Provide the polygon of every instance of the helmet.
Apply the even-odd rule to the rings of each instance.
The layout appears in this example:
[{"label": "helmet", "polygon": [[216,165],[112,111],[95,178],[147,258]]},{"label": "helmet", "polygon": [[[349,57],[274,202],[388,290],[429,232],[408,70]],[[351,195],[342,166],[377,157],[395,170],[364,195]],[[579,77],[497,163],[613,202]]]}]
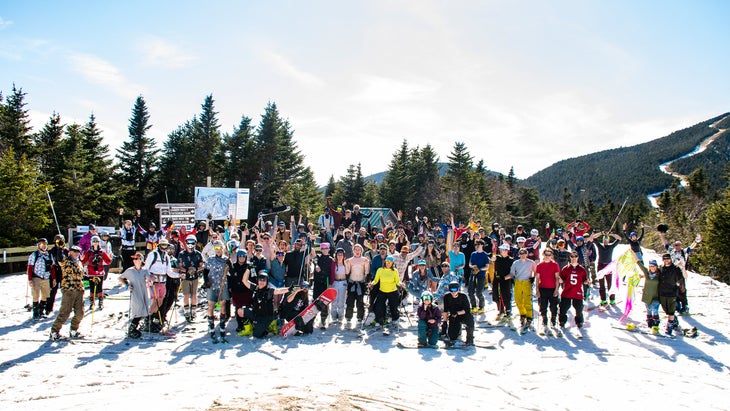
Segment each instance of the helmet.
[{"label": "helmet", "polygon": [[429,300],[433,301],[434,297],[432,293],[429,291],[424,291],[421,295],[421,297],[420,297],[422,301],[425,300]]},{"label": "helmet", "polygon": [[159,239],[158,246],[162,247],[163,245],[164,247],[169,246],[169,243],[167,239],[163,237],[164,238]]},{"label": "helmet", "polygon": [[539,231],[538,230],[533,228],[530,232],[531,235],[534,236],[539,235]]},{"label": "helmet", "polygon": [[460,286],[458,282],[456,281],[451,281],[448,286],[448,290],[451,292],[458,292],[460,288]]},{"label": "helmet", "polygon": [[504,238],[506,240],[510,240],[510,241],[512,240],[512,236],[508,234],[509,235],[505,235]]},{"label": "helmet", "polygon": [[268,274],[266,270],[262,270],[262,271],[257,272],[257,281],[261,279],[266,280],[268,284],[268,280],[269,280]]},{"label": "helmet", "polygon": [[212,244],[214,248],[219,247],[223,247],[223,242],[219,240],[216,240],[212,242]]},{"label": "helmet", "polygon": [[301,281],[298,286],[301,288],[309,288],[310,285],[309,282],[305,281]]},{"label": "helmet", "polygon": [[61,234],[56,234],[54,238],[54,242],[58,241],[59,240],[63,242],[65,242],[65,237]]},{"label": "helmet", "polygon": [[525,242],[526,240],[525,238],[520,236],[521,237],[519,237],[515,240],[519,243],[520,242]]},{"label": "helmet", "polygon": [[340,253],[345,254],[345,250],[343,248],[339,247],[335,250],[335,254]]},{"label": "helmet", "polygon": [[387,262],[395,263],[394,262],[394,257],[392,256],[387,256],[385,260]]},{"label": "helmet", "polygon": [[630,237],[638,236],[636,232],[631,232],[629,236]]},{"label": "helmet", "polygon": [[197,242],[197,238],[192,234],[186,235],[185,242],[188,243],[192,242],[193,244]]},{"label": "helmet", "polygon": [[90,240],[92,243],[95,242],[100,242],[101,240],[99,236],[92,236]]},{"label": "helmet", "polygon": [[492,223],[492,228],[500,227],[499,223],[495,222]]},{"label": "helmet", "polygon": [[150,222],[149,224],[149,228],[156,228],[156,224],[154,222]]},{"label": "helmet", "polygon": [[109,233],[106,231],[101,231],[100,234],[100,236],[109,236]]},{"label": "helmet", "polygon": [[521,224],[517,226],[518,231],[519,230],[524,228],[523,225],[521,225]]},{"label": "helmet", "polygon": [[241,249],[239,249],[236,253],[237,258],[242,258],[240,257],[246,258],[247,256],[247,252],[245,250]]},{"label": "helmet", "polygon": [[237,240],[230,240],[227,244],[230,249],[238,248],[240,244]]},{"label": "helmet", "polygon": [[578,241],[584,241],[584,237],[582,236],[577,236],[575,239],[576,243]]}]

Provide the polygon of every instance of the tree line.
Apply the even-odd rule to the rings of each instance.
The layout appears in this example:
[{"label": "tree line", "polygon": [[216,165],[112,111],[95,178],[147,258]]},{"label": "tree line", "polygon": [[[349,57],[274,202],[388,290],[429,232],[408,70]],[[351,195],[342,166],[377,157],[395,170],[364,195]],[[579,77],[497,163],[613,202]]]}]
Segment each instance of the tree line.
[{"label": "tree line", "polygon": [[[431,145],[411,146],[405,138],[392,154],[387,171],[380,185],[363,177],[360,162],[353,161],[339,179],[332,173],[324,188],[318,187],[312,171],[298,147],[292,126],[273,102],[267,103],[257,124],[244,114],[231,133],[222,131],[212,94],[205,97],[199,113],[170,132],[160,148],[148,134],[153,124],[143,95],[133,101],[127,138],[112,155],[93,113],[85,124],[63,124],[59,113],[54,112],[39,131],[31,130],[25,93],[14,85],[7,97],[0,93],[0,202],[0,246],[30,244],[35,236],[52,236],[56,231],[48,200],[53,199],[61,232],[71,226],[88,224],[115,225],[118,208],[140,209],[145,219],[156,220],[155,203],[192,202],[195,186],[204,186],[209,175],[213,186],[233,187],[236,182],[251,189],[250,205],[254,219],[257,211],[283,204],[290,205],[292,214],[318,216],[328,196],[333,205],[379,207],[402,210],[406,219],[427,217],[433,222],[449,222],[452,213],[457,221],[481,220],[487,226],[494,221],[511,228],[521,224],[528,228],[560,227],[580,218],[598,229],[609,230],[623,202],[610,193],[617,188],[609,169],[594,173],[609,179],[588,192],[567,184],[529,185],[515,178],[513,168],[505,175],[489,171],[484,159],[476,159],[464,142],[455,142],[441,172],[439,156]],[[721,198],[709,198],[707,177],[700,171],[693,173],[689,189],[675,183],[660,196],[660,211],[650,209],[643,197],[630,196],[618,223],[627,222],[631,227],[668,220],[680,234],[716,232],[729,210],[727,189]],[[730,269],[730,261],[722,268],[727,257],[719,258],[721,249],[704,242],[697,263],[719,278]],[[682,149],[706,134],[706,122],[671,135]],[[646,246],[658,247],[658,239],[649,233]],[[672,156],[665,147],[661,155]]]}]

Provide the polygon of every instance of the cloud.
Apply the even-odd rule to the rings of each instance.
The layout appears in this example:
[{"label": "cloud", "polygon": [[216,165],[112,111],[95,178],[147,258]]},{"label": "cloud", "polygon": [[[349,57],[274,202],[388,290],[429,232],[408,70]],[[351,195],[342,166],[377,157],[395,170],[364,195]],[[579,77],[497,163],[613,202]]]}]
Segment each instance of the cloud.
[{"label": "cloud", "polygon": [[140,94],[144,94],[143,87],[130,81],[124,77],[119,69],[107,61],[93,55],[79,54],[72,54],[69,58],[74,70],[78,72],[90,82],[100,85],[125,98],[134,98]]},{"label": "cloud", "polygon": [[270,51],[264,51],[261,55],[263,59],[271,65],[282,74],[298,82],[307,87],[314,88],[318,88],[324,86],[324,81],[315,75],[301,69],[296,66],[283,55]]},{"label": "cloud", "polygon": [[0,17],[0,30],[3,30],[13,25],[13,21],[2,19],[4,18]]},{"label": "cloud", "polygon": [[145,62],[149,65],[170,68],[179,68],[186,67],[190,62],[196,60],[195,56],[184,51],[176,45],[164,39],[150,35],[140,46],[143,53]]},{"label": "cloud", "polygon": [[433,94],[441,87],[440,83],[427,78],[408,80],[401,80],[379,76],[371,75],[364,75],[362,78],[363,88],[358,92],[347,100],[370,103],[395,103],[422,99]]}]

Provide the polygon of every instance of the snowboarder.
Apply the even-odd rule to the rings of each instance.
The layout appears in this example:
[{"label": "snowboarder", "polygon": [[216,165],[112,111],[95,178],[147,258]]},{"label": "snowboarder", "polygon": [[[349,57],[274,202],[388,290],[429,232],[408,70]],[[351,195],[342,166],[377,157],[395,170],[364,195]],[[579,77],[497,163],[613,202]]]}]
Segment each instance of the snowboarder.
[{"label": "snowboarder", "polygon": [[338,248],[335,252],[330,275],[330,282],[332,286],[337,292],[337,297],[332,303],[330,313],[332,324],[340,324],[343,320],[347,295],[347,281],[348,267],[345,261],[345,252],[342,248]]},{"label": "snowboarder", "polygon": [[244,275],[243,284],[253,292],[251,307],[244,310],[244,316],[253,323],[253,330],[252,335],[256,338],[264,338],[269,332],[273,335],[278,334],[278,328],[274,312],[274,297],[277,295],[282,295],[289,291],[287,288],[275,288],[269,284],[267,273],[257,273],[256,282],[252,284],[249,280],[250,270],[247,270]]},{"label": "snowboarder", "polygon": [[81,249],[77,245],[70,248],[68,258],[61,262],[62,271],[61,276],[61,284],[62,296],[61,305],[58,315],[51,328],[50,338],[54,340],[61,339],[60,332],[63,325],[70,315],[71,311],[74,310],[74,316],[71,322],[70,333],[70,338],[82,338],[82,335],[77,331],[84,316],[83,304],[84,286],[83,282],[85,274],[83,266],[80,260]]},{"label": "snowboarder", "polygon": [[142,334],[138,328],[141,320],[148,317],[150,313],[151,300],[147,289],[153,284],[153,278],[147,269],[143,268],[143,257],[141,253],[137,252],[131,256],[133,266],[125,270],[120,276],[120,280],[129,286],[130,296],[130,303],[129,314],[130,322],[128,327],[127,336],[133,339],[139,339]]},{"label": "snowboarder", "polygon": [[687,281],[687,265],[689,256],[692,251],[701,241],[702,237],[698,234],[690,246],[683,248],[681,241],[675,240],[671,245],[666,239],[664,232],[659,231],[659,235],[665,250],[671,255],[673,264],[681,268],[683,276],[680,282],[677,299],[677,311],[680,315],[689,314],[689,310],[687,298],[686,279]]},{"label": "snowboarder", "polygon": [[28,257],[27,271],[28,279],[32,292],[32,310],[33,320],[39,320],[45,317],[44,313],[46,302],[50,296],[51,291],[51,287],[55,286],[56,276],[56,270],[53,256],[47,251],[47,240],[44,238],[39,238],[36,243],[38,248]]},{"label": "snowboarder", "polygon": [[[614,248],[619,244],[621,237],[614,233],[600,232],[602,233],[597,234],[603,237],[601,243],[595,243],[598,253],[598,263],[597,271],[600,271],[611,263]],[[599,280],[599,293],[601,301],[601,306],[605,306],[610,302],[611,306],[616,304],[614,291],[610,293],[607,301],[607,293],[611,288],[613,273],[608,273]],[[610,243],[610,237],[612,237],[616,240]]]},{"label": "snowboarder", "polygon": [[159,244],[151,251],[147,253],[144,268],[148,270],[153,279],[153,283],[150,289],[152,304],[149,317],[147,319],[148,323],[144,326],[154,332],[159,332],[164,325],[165,320],[159,311],[166,294],[166,283],[168,275],[173,273],[170,258],[166,251],[169,246],[168,240],[163,237],[159,240]]},{"label": "snowboarder", "polygon": [[253,331],[252,324],[244,316],[244,309],[251,306],[252,298],[252,294],[250,289],[244,285],[243,280],[247,271],[250,271],[251,267],[247,260],[247,252],[239,248],[235,253],[236,258],[236,262],[227,261],[228,266],[226,282],[228,288],[232,303],[235,308],[235,315],[237,324],[236,331],[239,336],[244,336],[251,335]]},{"label": "snowboarder", "polygon": [[[329,255],[330,249],[330,245],[328,242],[320,243],[320,254],[314,257],[315,265],[312,279],[313,281],[313,298],[316,299],[329,287],[331,272],[333,264],[333,258]],[[326,320],[328,313],[328,307],[323,307],[324,309],[320,311],[320,329],[326,329]]]},{"label": "snowboarder", "polygon": [[637,264],[644,274],[645,280],[642,297],[642,302],[645,303],[647,312],[646,316],[647,326],[652,330],[652,334],[658,334],[660,322],[659,313],[660,302],[658,290],[659,286],[658,269],[658,265],[656,260],[650,260],[648,269],[641,264],[637,258]]},{"label": "snowboarder", "polygon": [[470,254],[469,264],[472,270],[472,275],[470,279],[468,290],[472,307],[472,312],[480,314],[484,312],[485,300],[484,295],[484,291],[486,283],[486,275],[490,260],[489,256],[484,250],[484,242],[480,239],[474,242],[475,251]]},{"label": "snowboarder", "polygon": [[418,347],[435,347],[438,341],[439,327],[442,317],[441,310],[434,303],[434,299],[433,294],[429,291],[424,291],[420,297],[421,302],[417,309],[418,319]]},{"label": "snowboarder", "polygon": [[208,270],[208,274],[204,284],[207,289],[207,298],[208,304],[207,315],[209,332],[211,337],[215,339],[215,319],[214,312],[217,302],[220,308],[219,327],[219,334],[224,338],[226,324],[228,319],[225,307],[225,303],[229,298],[228,287],[225,286],[228,259],[223,254],[224,247],[223,242],[219,240],[215,240],[212,244],[214,249],[215,255],[207,259],[205,265]]},{"label": "snowboarder", "polygon": [[473,345],[474,323],[474,319],[471,313],[469,300],[466,294],[460,292],[460,287],[458,282],[454,281],[449,284],[448,288],[449,292],[444,297],[443,303],[444,307],[443,314],[443,320],[448,323],[448,333],[449,345],[453,345],[458,338],[461,331],[462,325],[466,325],[466,345]]},{"label": "snowboarder", "polygon": [[282,317],[287,321],[295,321],[296,335],[306,334],[311,334],[313,331],[314,318],[305,323],[303,319],[299,315],[309,304],[308,291],[309,293],[309,283],[304,281],[298,285],[293,287],[291,291],[285,296],[282,302],[280,310]]},{"label": "snowboarder", "polygon": [[65,238],[62,234],[56,234],[54,241],[54,246],[49,251],[54,260],[55,273],[56,273],[55,277],[49,279],[50,285],[50,292],[49,296],[46,300],[44,305],[45,311],[45,315],[48,316],[53,311],[56,295],[60,285],[61,269],[60,262],[68,258],[68,248],[66,247]]}]

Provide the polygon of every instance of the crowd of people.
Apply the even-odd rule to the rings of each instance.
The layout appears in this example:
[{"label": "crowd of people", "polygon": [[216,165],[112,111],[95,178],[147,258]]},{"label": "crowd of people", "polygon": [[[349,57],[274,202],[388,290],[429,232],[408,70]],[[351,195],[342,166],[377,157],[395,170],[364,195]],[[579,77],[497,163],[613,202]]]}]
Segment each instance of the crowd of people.
[{"label": "crowd of people", "polygon": [[[297,334],[313,333],[315,319],[321,329],[373,326],[386,331],[398,328],[399,319],[412,303],[418,318],[418,346],[434,346],[439,338],[452,345],[466,329],[465,345],[473,345],[475,317],[484,314],[488,294],[498,310],[495,322],[511,323],[519,318],[520,332],[558,330],[565,328],[572,307],[576,329],[582,328],[584,304],[596,286],[601,308],[616,304],[614,272],[602,273],[614,258],[613,250],[622,240],[627,242],[645,278],[642,300],[646,305],[648,327],[659,333],[659,306],[668,316],[665,332],[670,335],[679,326],[675,314],[689,313],[686,289],[686,261],[701,239],[684,248],[679,240],[669,243],[662,231],[659,235],[666,249],[661,261],[643,261],[641,243],[645,230],[617,233],[595,230],[585,221],[574,221],[564,228],[526,229],[519,224],[511,234],[497,222],[485,228],[478,219],[457,223],[452,215],[449,222],[437,224],[417,215],[414,221],[403,221],[400,211],[395,221],[373,226],[357,204],[351,209],[330,208],[329,202],[317,219],[291,215],[289,222],[265,219],[262,215],[252,227],[203,220],[190,231],[167,224],[159,230],[153,222],[143,227],[139,213],[125,220],[123,208],[119,210],[121,279],[130,289],[130,319],[127,332],[128,338],[140,338],[143,331],[165,333],[179,304],[186,321],[195,323],[199,290],[203,288],[207,304],[206,321],[212,338],[225,338],[228,320],[235,319],[237,335],[261,338],[278,333],[282,322],[294,321]],[[78,244],[67,248],[63,235],[57,235],[50,249],[45,238],[38,239],[37,248],[29,257],[27,273],[33,299],[33,319],[51,316],[58,288],[62,290],[61,305],[51,329],[51,339],[61,339],[61,329],[73,311],[69,336],[79,338],[78,328],[83,318],[87,286],[89,310],[103,310],[104,286],[114,256],[108,234],[91,225]],[[306,322],[299,315],[313,301],[320,315]],[[336,289],[337,297],[328,305],[317,299],[328,288]],[[146,254],[136,251],[135,242],[145,240]],[[533,295],[537,300],[538,312],[533,312]]]}]

